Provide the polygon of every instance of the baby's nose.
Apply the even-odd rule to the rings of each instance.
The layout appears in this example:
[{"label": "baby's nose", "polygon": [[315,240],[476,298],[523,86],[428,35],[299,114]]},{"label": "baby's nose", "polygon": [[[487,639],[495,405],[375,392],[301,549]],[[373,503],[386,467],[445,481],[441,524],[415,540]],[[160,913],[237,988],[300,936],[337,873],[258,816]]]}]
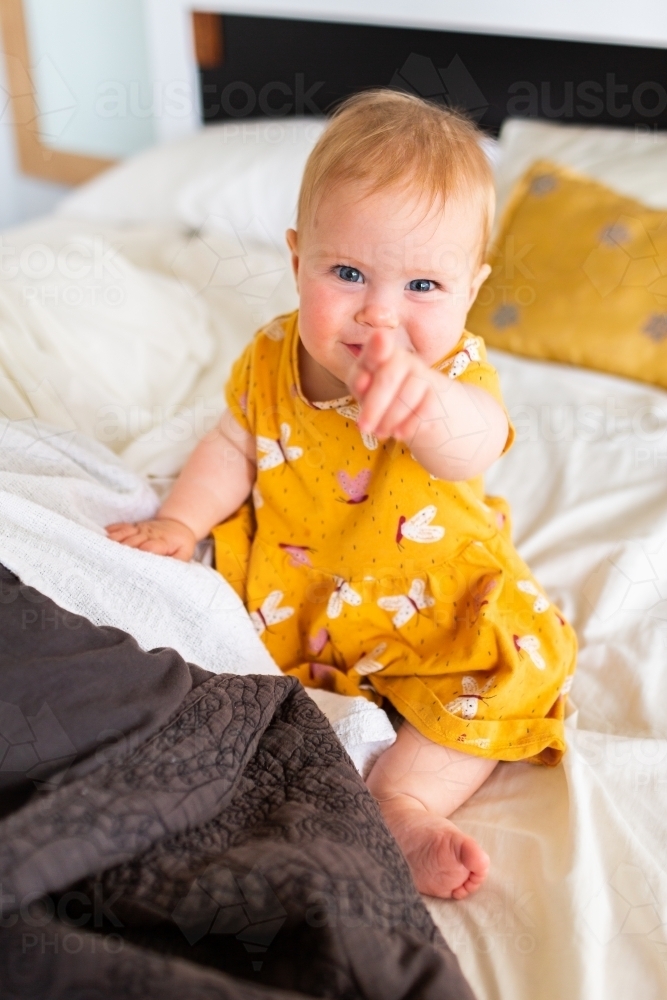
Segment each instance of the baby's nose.
[{"label": "baby's nose", "polygon": [[384,303],[374,302],[368,302],[360,308],[355,317],[356,321],[361,324],[376,329],[395,329],[398,325],[398,317],[396,311],[388,305]]}]

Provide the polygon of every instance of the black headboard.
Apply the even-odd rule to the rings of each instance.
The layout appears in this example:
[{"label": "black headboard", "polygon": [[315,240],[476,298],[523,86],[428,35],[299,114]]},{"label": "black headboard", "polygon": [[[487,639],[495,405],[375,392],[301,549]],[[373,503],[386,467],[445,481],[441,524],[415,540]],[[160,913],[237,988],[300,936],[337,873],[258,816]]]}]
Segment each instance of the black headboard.
[{"label": "black headboard", "polygon": [[555,121],[634,127],[644,131],[667,128],[667,50],[630,46],[496,36],[443,31],[257,17],[219,15],[218,65],[200,69],[204,122],[272,116],[277,118],[298,114],[325,114],[349,94],[378,85],[400,88],[468,110],[489,133],[496,134],[505,117],[532,117]]}]

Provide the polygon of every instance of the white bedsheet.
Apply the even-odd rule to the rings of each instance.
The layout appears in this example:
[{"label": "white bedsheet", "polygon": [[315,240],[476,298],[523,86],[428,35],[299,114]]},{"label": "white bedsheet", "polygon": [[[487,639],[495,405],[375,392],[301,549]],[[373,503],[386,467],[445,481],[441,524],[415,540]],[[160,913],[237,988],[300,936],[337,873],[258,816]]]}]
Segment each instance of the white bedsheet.
[{"label": "white bedsheet", "polygon": [[[624,1000],[629,995],[651,1000],[667,996],[667,489],[667,393],[596,373],[493,353],[518,433],[517,443],[487,476],[487,490],[504,494],[512,504],[516,544],[552,597],[577,628],[581,650],[572,696],[579,710],[568,718],[569,752],[554,771],[525,764],[500,764],[486,785],[456,814],[461,826],[478,837],[493,859],[489,881],[476,896],[464,902],[428,902],[438,922],[457,953],[480,1000]],[[166,230],[104,231],[134,265],[129,282],[148,266],[179,283],[193,299],[213,342],[211,359],[181,398],[182,410],[158,404],[126,439],[109,441],[128,466],[163,486],[221,405],[219,389],[233,359],[254,328],[271,316],[291,308],[296,300],[284,255]],[[63,220],[44,220],[4,238],[18,249],[31,243],[67,240],[73,224]],[[4,394],[0,383],[0,405],[9,416],[17,398],[35,415],[49,419],[38,396]],[[74,379],[65,402],[70,428],[81,426]],[[11,336],[0,345],[0,365],[6,365]],[[93,336],[96,320],[94,310],[86,316]]]},{"label": "white bedsheet", "polygon": [[578,709],[568,718],[568,750],[562,765],[552,770],[524,764],[500,764],[488,782],[456,815],[455,820],[482,843],[493,861],[486,887],[463,904],[430,900],[430,907],[481,1000],[619,1000],[628,996],[659,1000],[667,995],[667,576],[667,394],[647,386],[564,366],[534,362],[494,352],[505,396],[518,427],[518,443],[487,477],[487,488],[512,500],[515,540],[538,577],[577,628],[581,650],[571,696]]}]

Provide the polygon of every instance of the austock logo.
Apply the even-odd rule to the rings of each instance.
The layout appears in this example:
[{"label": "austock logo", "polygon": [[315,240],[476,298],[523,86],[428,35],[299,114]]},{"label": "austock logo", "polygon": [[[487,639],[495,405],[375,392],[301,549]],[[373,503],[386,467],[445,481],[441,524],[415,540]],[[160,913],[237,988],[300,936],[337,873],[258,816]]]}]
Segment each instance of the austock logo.
[{"label": "austock logo", "polygon": [[[234,935],[249,954],[264,954],[284,924],[287,913],[263,873],[255,868],[246,874],[236,874],[229,869],[210,865],[204,874],[195,880],[186,896],[182,899],[173,912],[173,920],[192,946],[207,935]],[[262,960],[252,962],[254,971],[260,971]]]},{"label": "austock logo", "polygon": [[20,775],[34,782],[36,789],[54,790],[62,780],[67,769],[76,756],[76,749],[48,705],[44,703],[35,714],[26,716],[19,707],[8,702],[0,701],[0,788],[11,777]]},{"label": "austock logo", "polygon": [[459,56],[455,55],[447,67],[437,68],[429,57],[411,53],[399,70],[395,72],[390,82],[392,88],[409,92],[424,98],[434,100],[467,112],[469,116],[476,120],[481,120],[488,107],[488,102],[470,73]]}]

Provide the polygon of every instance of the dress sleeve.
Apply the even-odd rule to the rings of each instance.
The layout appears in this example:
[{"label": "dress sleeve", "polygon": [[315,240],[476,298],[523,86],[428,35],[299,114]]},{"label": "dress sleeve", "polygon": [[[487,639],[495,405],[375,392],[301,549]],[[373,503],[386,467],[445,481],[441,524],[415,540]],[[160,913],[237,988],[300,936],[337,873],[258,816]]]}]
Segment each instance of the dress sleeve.
[{"label": "dress sleeve", "polygon": [[510,448],[515,438],[515,430],[504,402],[497,370],[488,362],[486,347],[482,338],[466,332],[457,345],[453,353],[436,367],[449,377],[478,386],[486,391],[502,406],[508,421],[508,433],[502,455]]},{"label": "dress sleeve", "polygon": [[255,342],[254,338],[233,364],[231,372],[224,389],[224,395],[228,409],[239,425],[252,435],[255,435],[255,421],[254,417],[255,409],[252,389],[254,382],[252,375]]}]

